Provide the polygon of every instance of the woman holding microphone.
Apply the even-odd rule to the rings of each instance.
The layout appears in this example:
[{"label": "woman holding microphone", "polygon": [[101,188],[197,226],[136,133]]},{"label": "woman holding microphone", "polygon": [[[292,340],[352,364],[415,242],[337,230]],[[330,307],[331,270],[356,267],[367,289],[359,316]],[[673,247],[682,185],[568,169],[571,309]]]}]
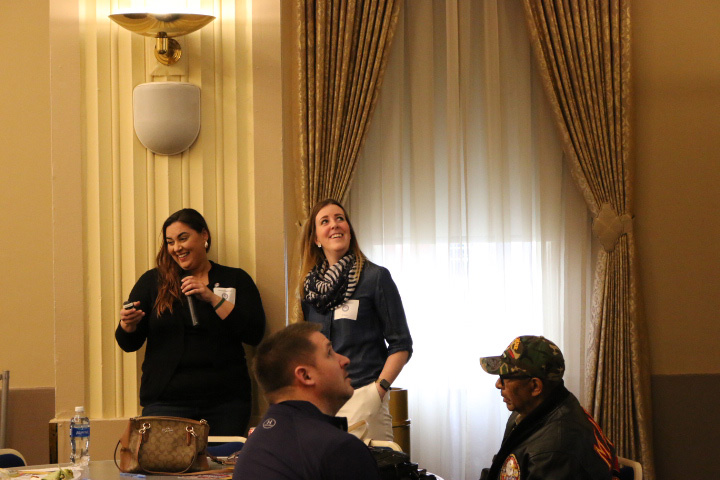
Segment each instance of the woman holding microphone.
[{"label": "woman holding microphone", "polygon": [[157,267],[144,273],[134,286],[124,307],[120,312],[120,321],[115,334],[118,345],[126,352],[137,351],[147,341],[140,391],[140,400],[143,416],[153,415],[174,416],[208,421],[211,435],[245,435],[251,407],[251,387],[242,343],[257,345],[264,334],[265,317],[259,293],[251,277],[244,270],[219,265],[209,260],[207,253],[211,244],[211,235],[205,219],[194,209],[182,209],[169,217],[162,226],[163,243],[157,255]]},{"label": "woman holding microphone", "polygon": [[328,199],[316,204],[305,224],[302,236],[302,266],[299,290],[304,320],[322,324],[322,332],[331,340],[334,351],[351,359],[347,369],[355,391],[353,396],[336,415],[347,417],[350,426],[362,420],[367,421],[367,433],[360,429],[351,433],[379,440],[393,440],[392,418],[389,412],[389,388],[412,354],[412,341],[399,292],[388,270],[367,260],[359,247],[355,233],[344,208],[336,200]]}]

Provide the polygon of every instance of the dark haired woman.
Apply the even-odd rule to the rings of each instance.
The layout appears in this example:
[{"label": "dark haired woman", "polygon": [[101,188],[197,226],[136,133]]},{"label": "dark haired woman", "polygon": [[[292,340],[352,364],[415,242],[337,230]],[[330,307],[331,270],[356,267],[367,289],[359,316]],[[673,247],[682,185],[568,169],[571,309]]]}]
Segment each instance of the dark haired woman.
[{"label": "dark haired woman", "polygon": [[211,244],[211,235],[205,219],[194,209],[183,209],[170,216],[164,223],[162,229],[163,244],[157,256],[157,267],[143,274],[133,288],[129,296],[132,307],[120,309],[120,321],[115,334],[118,345],[126,352],[137,351],[147,341],[140,391],[140,401],[143,415],[161,415],[208,420],[211,435],[244,435],[251,409],[251,386],[242,343],[257,345],[264,334],[265,317],[259,293],[251,277],[241,269],[223,266],[210,261],[207,254]]},{"label": "dark haired woman", "polygon": [[347,369],[356,393],[336,415],[347,417],[350,426],[364,419],[368,427],[351,433],[379,440],[393,440],[392,418],[389,412],[389,389],[412,353],[412,341],[399,292],[388,270],[368,261],[360,249],[353,229],[346,212],[340,203],[329,199],[316,204],[304,226],[302,240],[303,244],[300,293],[305,321],[320,323],[324,334],[331,340],[334,350],[351,359]]}]

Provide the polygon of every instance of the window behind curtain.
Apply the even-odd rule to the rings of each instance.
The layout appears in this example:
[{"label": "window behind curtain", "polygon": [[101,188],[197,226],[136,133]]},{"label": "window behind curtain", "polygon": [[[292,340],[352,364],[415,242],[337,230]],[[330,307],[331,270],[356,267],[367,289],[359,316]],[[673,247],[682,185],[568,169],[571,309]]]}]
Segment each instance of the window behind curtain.
[{"label": "window behind curtain", "polygon": [[479,356],[499,355],[516,335],[543,334],[561,346],[567,361],[566,385],[580,397],[590,258],[589,222],[584,203],[565,170],[551,115],[535,72],[521,3],[517,0],[419,1],[405,3],[382,88],[350,195],[349,210],[361,247],[372,261],[389,268],[401,292],[416,351],[395,385],[408,389],[413,461],[448,479],[477,479],[498,449],[509,413],[494,385],[496,377],[485,374],[479,366]]}]

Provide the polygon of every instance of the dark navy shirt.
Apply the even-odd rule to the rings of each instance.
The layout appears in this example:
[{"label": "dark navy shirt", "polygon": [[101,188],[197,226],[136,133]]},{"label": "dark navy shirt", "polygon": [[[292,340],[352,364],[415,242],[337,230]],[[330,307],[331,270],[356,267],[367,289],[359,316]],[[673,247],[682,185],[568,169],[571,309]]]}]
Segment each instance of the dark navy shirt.
[{"label": "dark navy shirt", "polygon": [[302,401],[288,401],[271,405],[263,419],[250,436],[238,456],[232,480],[379,480],[377,464],[369,450],[363,442],[346,432],[347,423],[345,418],[327,416],[310,402]]},{"label": "dark navy shirt", "polygon": [[378,378],[388,356],[399,351],[407,351],[412,354],[412,341],[399,292],[388,270],[367,260],[364,265],[355,291],[349,301],[337,308],[325,314],[320,313],[309,303],[303,301],[302,306],[305,320],[321,324],[323,334],[331,340],[334,350],[350,359],[350,363],[347,369],[355,389],[373,382]]}]

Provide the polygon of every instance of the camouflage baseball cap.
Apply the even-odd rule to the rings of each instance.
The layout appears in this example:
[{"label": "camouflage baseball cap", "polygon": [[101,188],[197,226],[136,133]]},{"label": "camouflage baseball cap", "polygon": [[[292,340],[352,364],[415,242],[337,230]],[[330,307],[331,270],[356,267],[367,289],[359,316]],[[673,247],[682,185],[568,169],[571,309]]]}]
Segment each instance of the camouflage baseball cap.
[{"label": "camouflage baseball cap", "polygon": [[487,373],[495,375],[525,375],[550,380],[561,380],[565,369],[565,362],[561,351],[553,342],[541,336],[519,336],[507,348],[501,356],[485,357],[480,358],[480,364]]}]

